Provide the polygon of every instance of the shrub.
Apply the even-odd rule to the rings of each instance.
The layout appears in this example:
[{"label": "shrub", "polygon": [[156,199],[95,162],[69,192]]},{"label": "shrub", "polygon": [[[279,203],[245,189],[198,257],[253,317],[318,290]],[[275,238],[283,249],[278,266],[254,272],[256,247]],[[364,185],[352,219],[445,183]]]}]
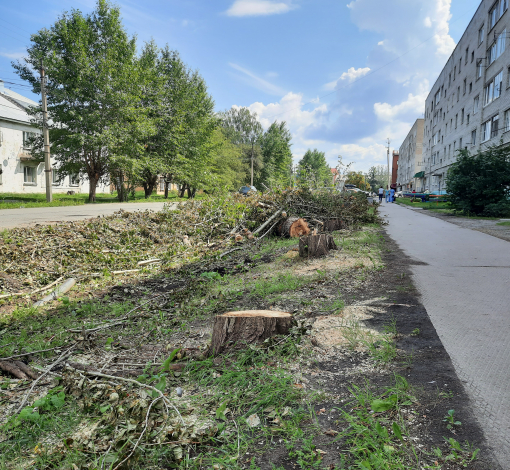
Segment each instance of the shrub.
[{"label": "shrub", "polygon": [[510,213],[510,150],[508,146],[499,145],[490,147],[485,151],[472,155],[466,150],[459,151],[457,161],[450,168],[448,172],[447,189],[450,201],[455,208],[463,213],[499,217]]}]

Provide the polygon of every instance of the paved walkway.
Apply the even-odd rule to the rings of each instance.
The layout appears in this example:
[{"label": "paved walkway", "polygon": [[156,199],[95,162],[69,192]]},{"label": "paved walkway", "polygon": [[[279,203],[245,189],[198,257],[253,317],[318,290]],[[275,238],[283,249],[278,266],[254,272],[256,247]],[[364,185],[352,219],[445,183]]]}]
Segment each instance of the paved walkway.
[{"label": "paved walkway", "polygon": [[[71,221],[87,219],[99,216],[111,215],[115,212],[121,209],[128,211],[142,211],[149,210],[158,211],[163,208],[164,203],[155,202],[151,203],[111,203],[89,204],[78,206],[50,207],[15,209],[8,209],[0,210],[0,230],[17,227],[25,227],[37,224],[42,224],[66,221]],[[171,203],[175,205],[178,203]]]},{"label": "paved walkway", "polygon": [[510,468],[510,242],[476,231],[461,227],[394,204],[383,204],[381,212],[389,222],[387,232],[411,258],[428,264],[411,266],[416,287],[422,295],[422,301],[472,401],[475,413],[485,433],[489,445],[493,447],[503,468]]}]

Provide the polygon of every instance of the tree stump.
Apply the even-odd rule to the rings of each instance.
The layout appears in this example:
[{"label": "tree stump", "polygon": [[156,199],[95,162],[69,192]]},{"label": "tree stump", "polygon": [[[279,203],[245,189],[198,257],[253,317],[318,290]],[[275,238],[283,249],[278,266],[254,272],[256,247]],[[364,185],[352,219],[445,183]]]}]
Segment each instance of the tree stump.
[{"label": "tree stump", "polygon": [[277,235],[288,238],[297,238],[310,234],[310,229],[307,223],[304,219],[295,217],[289,217],[280,223],[277,228]]},{"label": "tree stump", "polygon": [[299,247],[299,253],[300,257],[307,258],[315,258],[326,255],[328,254],[330,250],[336,250],[338,249],[336,245],[332,236],[328,234],[319,234],[317,235],[309,235],[305,237],[300,238]]},{"label": "tree stump", "polygon": [[213,329],[211,344],[208,350],[208,356],[216,356],[228,349],[239,349],[245,347],[246,344],[254,344],[261,343],[266,339],[272,336],[280,334],[284,335],[289,334],[290,329],[294,321],[292,315],[287,312],[260,310],[248,310],[250,311],[229,312],[216,317]]}]

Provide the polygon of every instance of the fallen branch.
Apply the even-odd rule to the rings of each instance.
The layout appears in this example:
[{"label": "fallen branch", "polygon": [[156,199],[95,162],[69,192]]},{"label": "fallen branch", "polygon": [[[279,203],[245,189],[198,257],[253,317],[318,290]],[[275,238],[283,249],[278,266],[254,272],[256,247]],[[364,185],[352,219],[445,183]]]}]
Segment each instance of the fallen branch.
[{"label": "fallen branch", "polygon": [[62,348],[62,346],[57,346],[57,347],[41,350],[34,351],[12,356],[5,358],[0,358],[0,360],[6,361],[12,359],[26,356],[43,352],[52,351],[56,349]]},{"label": "fallen branch", "polygon": [[139,266],[142,266],[155,263],[159,263],[163,260],[159,259],[150,259],[148,260],[140,261],[136,264]]},{"label": "fallen branch", "polygon": [[76,283],[76,278],[70,278],[63,283],[55,289],[52,293],[40,300],[34,303],[33,307],[41,306],[50,301],[55,300],[60,296],[68,292]]},{"label": "fallen branch", "polygon": [[58,279],[51,283],[46,286],[36,290],[29,294],[26,294],[30,296],[37,293],[47,290],[57,284],[58,284],[58,282],[62,281],[63,277],[59,277]]},{"label": "fallen branch", "polygon": [[132,273],[139,272],[142,270],[138,269],[132,269],[134,270],[129,270],[113,271],[112,274],[113,275],[129,274]]},{"label": "fallen branch", "polygon": [[257,229],[253,232],[252,231],[253,235],[255,235],[261,231],[268,225],[277,217],[280,215],[283,210],[283,208],[281,208],[275,213],[264,223]]},{"label": "fallen branch", "polygon": [[71,348],[62,353],[57,360],[53,363],[36,379],[35,379],[27,393],[24,396],[23,400],[18,408],[15,413],[18,414],[23,408],[31,393],[39,381],[45,376],[57,365],[64,360],[70,355],[76,344],[73,344]]},{"label": "fallen branch", "polygon": [[237,247],[239,248],[235,248],[227,251],[220,254],[219,257],[222,258],[222,257],[235,251],[241,250],[243,248],[241,247]]}]

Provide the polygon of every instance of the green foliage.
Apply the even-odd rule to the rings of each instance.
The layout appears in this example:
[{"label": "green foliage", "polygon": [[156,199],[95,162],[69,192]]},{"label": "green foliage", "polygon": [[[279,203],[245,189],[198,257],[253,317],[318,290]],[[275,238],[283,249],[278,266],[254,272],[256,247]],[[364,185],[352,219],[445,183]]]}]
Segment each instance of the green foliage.
[{"label": "green foliage", "polygon": [[353,184],[358,188],[362,190],[370,190],[370,184],[365,180],[365,176],[361,172],[349,171],[347,174],[346,184]]},{"label": "green foliage", "polygon": [[460,426],[462,423],[454,418],[455,410],[451,409],[447,413],[443,420],[442,421],[447,423],[447,429],[451,429],[455,426]]},{"label": "green foliage", "polygon": [[327,163],[325,156],[325,152],[321,152],[316,149],[312,150],[308,149],[298,164],[299,166],[299,186],[305,186],[307,185],[313,188],[328,186],[332,186],[332,174],[329,166]]},{"label": "green foliage", "polygon": [[257,184],[264,184],[270,187],[288,187],[291,183],[292,158],[291,147],[291,141],[292,137],[285,121],[279,122],[276,121],[271,124],[262,137],[261,142],[262,155],[264,166]]},{"label": "green foliage", "polygon": [[387,167],[383,165],[377,165],[370,168],[365,176],[366,182],[369,184],[372,191],[377,193],[379,188],[382,186],[383,188],[387,186],[387,182],[388,178],[387,175]]},{"label": "green foliage", "polygon": [[491,217],[498,217],[510,215],[510,151],[508,146],[490,146],[486,151],[480,151],[473,156],[466,150],[459,151],[457,161],[452,164],[448,172],[447,190],[451,204],[459,211],[465,214],[473,214]]}]

